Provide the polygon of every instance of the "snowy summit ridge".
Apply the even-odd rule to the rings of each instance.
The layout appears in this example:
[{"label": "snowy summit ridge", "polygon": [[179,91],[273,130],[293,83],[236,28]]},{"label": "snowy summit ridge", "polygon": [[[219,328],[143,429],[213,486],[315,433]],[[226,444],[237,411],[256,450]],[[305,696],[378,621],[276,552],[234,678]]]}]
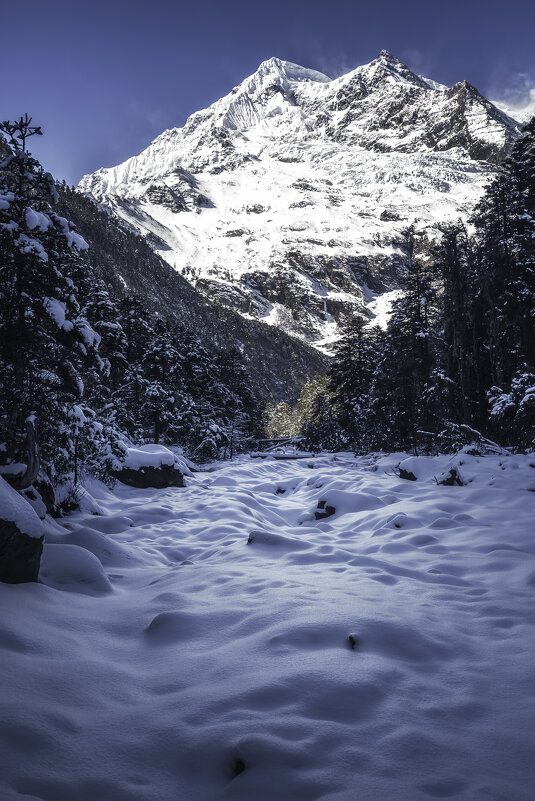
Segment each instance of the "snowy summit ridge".
[{"label": "snowy summit ridge", "polygon": [[261,63],[256,72],[208,108],[192,114],[183,127],[164,131],[145,151],[119,165],[84,177],[79,186],[145,236],[160,255],[209,297],[248,316],[259,317],[322,347],[337,337],[337,324],[350,309],[371,305],[379,293],[395,290],[404,271],[403,233],[409,225],[433,238],[437,224],[467,216],[519,132],[519,125],[465,81],[448,88],[416,74],[385,49],[371,62],[336,79],[275,57]]}]

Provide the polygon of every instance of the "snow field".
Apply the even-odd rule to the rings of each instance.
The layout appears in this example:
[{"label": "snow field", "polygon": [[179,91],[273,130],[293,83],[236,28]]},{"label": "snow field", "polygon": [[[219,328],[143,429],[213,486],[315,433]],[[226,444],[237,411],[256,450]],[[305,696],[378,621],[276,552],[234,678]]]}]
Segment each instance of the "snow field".
[{"label": "snow field", "polygon": [[[240,459],[189,478],[187,489],[135,490],[119,485],[113,494],[97,483],[90,488],[104,516],[79,512],[48,526],[40,585],[0,586],[2,692],[0,739],[0,797],[8,801],[167,801],[203,799],[317,801],[415,801],[445,797],[465,801],[532,800],[535,696],[533,627],[534,553],[535,470],[526,456],[410,459],[418,481],[400,480],[393,470],[404,454],[378,458],[339,454],[292,461]],[[433,481],[454,464],[467,486],[440,486]],[[314,518],[320,501],[336,510],[322,521]]]}]

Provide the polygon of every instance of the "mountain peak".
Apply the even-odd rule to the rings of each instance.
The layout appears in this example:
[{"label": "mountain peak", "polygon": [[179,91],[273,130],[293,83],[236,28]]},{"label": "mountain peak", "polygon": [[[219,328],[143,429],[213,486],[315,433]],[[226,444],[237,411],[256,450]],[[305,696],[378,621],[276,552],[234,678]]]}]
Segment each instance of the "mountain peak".
[{"label": "mountain peak", "polygon": [[332,80],[326,75],[313,69],[306,68],[292,62],[281,59],[277,57],[272,57],[262,62],[253,75],[276,75],[291,81],[311,81],[324,83]]},{"label": "mountain peak", "polygon": [[453,97],[458,96],[465,97],[467,96],[473,99],[480,100],[483,104],[487,104],[488,102],[475,86],[474,86],[466,80],[462,80],[453,85],[446,93],[449,97]]},{"label": "mountain peak", "polygon": [[415,73],[403,62],[396,56],[384,48],[373,61],[363,67],[357,68],[357,72],[361,72],[365,78],[366,82],[370,82],[373,84],[382,84],[385,80],[389,83],[393,82],[397,83],[401,82],[415,85],[426,89],[430,88],[426,81]]},{"label": "mountain peak", "polygon": [[256,71],[257,72],[278,71],[282,71],[284,66],[285,62],[277,57],[272,57],[265,60],[260,63]]},{"label": "mountain peak", "polygon": [[403,63],[396,56],[386,49],[382,49],[379,53],[376,59],[377,60],[379,59],[392,62],[399,64]]}]

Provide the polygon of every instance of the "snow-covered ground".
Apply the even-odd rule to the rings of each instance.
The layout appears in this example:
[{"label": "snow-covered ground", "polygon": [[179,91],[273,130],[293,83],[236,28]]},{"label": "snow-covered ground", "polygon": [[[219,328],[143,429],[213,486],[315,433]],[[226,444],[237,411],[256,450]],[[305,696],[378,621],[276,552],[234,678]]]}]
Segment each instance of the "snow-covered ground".
[{"label": "snow-covered ground", "polygon": [[[535,784],[534,594],[535,590],[535,458],[526,456],[476,457],[464,453],[454,463],[466,486],[438,486],[434,480],[449,469],[448,457],[412,459],[405,465],[419,480],[401,480],[393,469],[402,457],[323,456],[291,461],[243,458],[189,478],[187,489],[135,490],[121,486],[113,493],[97,485],[92,489],[103,515],[79,512],[64,519],[62,527],[49,523],[39,585],[0,586],[1,633],[0,798],[4,801],[213,801],[217,799],[281,801],[414,801],[449,797],[458,801],[531,801]],[[314,512],[321,503],[333,515],[316,521]]]}]

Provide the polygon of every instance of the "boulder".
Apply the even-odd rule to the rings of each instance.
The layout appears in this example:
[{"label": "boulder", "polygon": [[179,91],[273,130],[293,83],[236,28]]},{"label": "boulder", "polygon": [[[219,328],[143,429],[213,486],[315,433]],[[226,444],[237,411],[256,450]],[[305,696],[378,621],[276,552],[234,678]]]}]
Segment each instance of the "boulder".
[{"label": "boulder", "polygon": [[126,485],[141,489],[150,488],[162,489],[169,487],[184,487],[184,475],[192,475],[185,461],[163,446],[154,444],[128,448],[126,456],[121,468],[113,471],[111,475]]},{"label": "boulder", "polygon": [[42,522],[30,504],[0,476],[0,581],[12,584],[37,581],[38,577],[44,537]]},{"label": "boulder", "polygon": [[336,510],[333,506],[326,504],[326,500],[320,500],[317,505],[317,508],[315,512],[315,520],[321,520],[327,518],[335,514]]},{"label": "boulder", "polygon": [[402,467],[399,467],[399,477],[406,480],[415,481],[417,480],[417,477],[413,472]]},{"label": "boulder", "polygon": [[116,471],[112,471],[112,476],[126,485],[141,489],[148,488],[184,487],[184,480],[183,473],[178,469],[173,466],[163,465],[159,467],[149,466],[141,466],[138,468],[126,468]]}]

